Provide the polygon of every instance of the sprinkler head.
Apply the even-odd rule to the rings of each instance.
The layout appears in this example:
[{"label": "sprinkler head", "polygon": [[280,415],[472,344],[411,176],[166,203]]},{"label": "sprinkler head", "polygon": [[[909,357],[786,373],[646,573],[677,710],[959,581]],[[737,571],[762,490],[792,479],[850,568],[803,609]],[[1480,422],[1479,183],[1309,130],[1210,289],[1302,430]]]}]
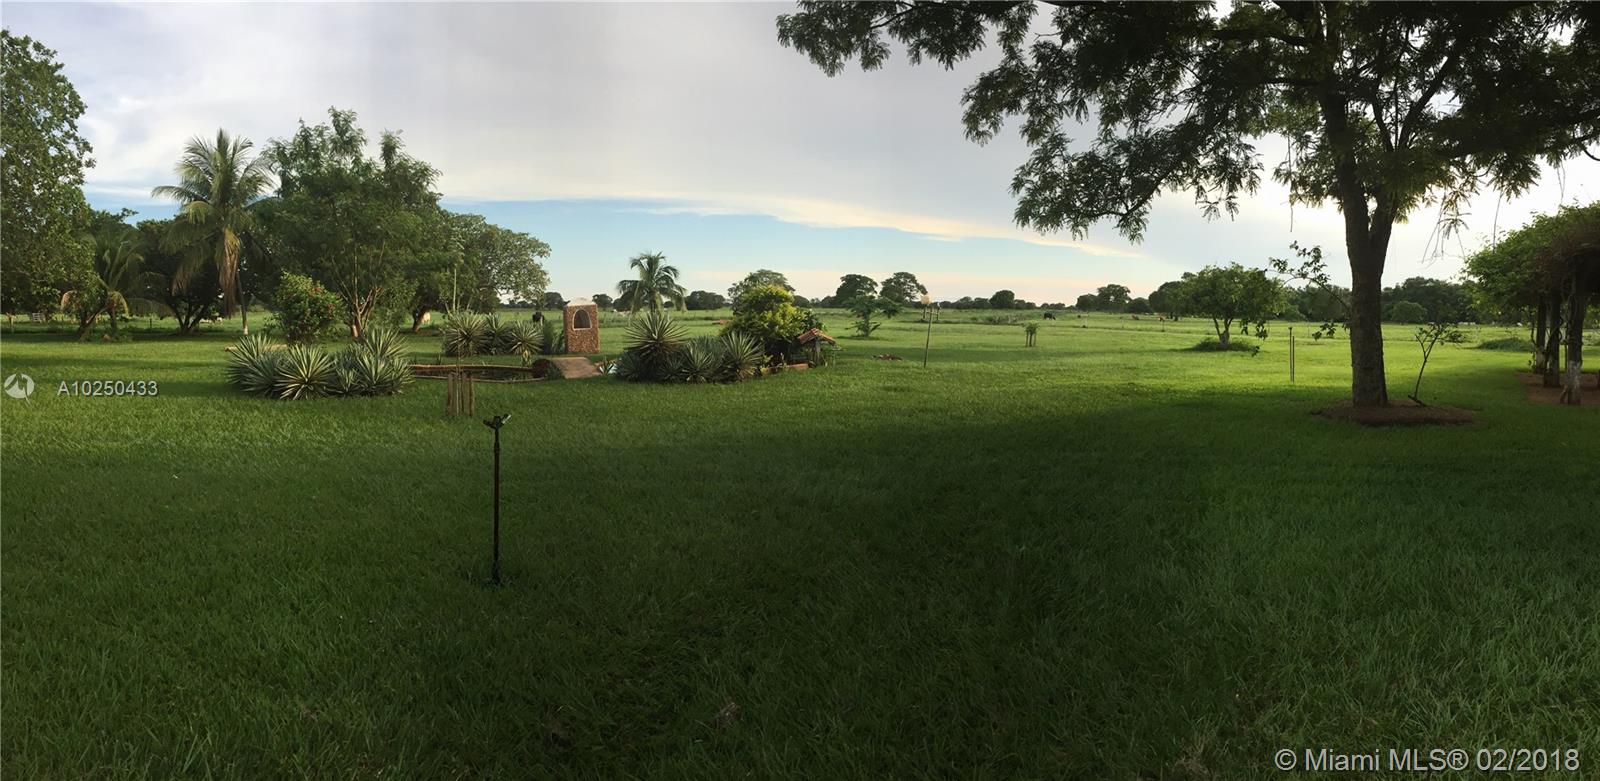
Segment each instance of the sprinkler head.
[{"label": "sprinkler head", "polygon": [[506,414],[497,415],[489,419],[483,421],[484,425],[492,429],[499,430],[511,416],[511,413],[504,413]]}]

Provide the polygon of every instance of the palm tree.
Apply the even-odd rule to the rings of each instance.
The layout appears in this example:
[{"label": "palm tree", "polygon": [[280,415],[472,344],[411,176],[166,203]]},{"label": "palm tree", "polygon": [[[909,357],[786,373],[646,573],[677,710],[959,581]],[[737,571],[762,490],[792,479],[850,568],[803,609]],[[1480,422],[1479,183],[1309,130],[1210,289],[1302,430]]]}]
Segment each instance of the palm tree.
[{"label": "palm tree", "polygon": [[625,302],[630,312],[645,309],[652,311],[661,311],[664,300],[671,302],[674,309],[685,310],[686,289],[678,282],[680,272],[677,267],[665,264],[665,254],[657,252],[640,254],[630,259],[630,267],[638,272],[638,279],[620,281],[617,287],[620,298],[619,304]]},{"label": "palm tree", "polygon": [[134,240],[126,231],[107,230],[94,237],[95,253],[92,269],[93,273],[79,288],[65,292],[62,299],[62,309],[76,312],[79,320],[78,338],[82,338],[100,314],[107,314],[113,336],[119,334],[119,318],[130,313],[130,302],[150,303],[145,295],[153,285],[161,281],[159,275],[140,272],[143,256],[137,250]]},{"label": "palm tree", "polygon": [[[188,230],[175,231],[180,237],[198,244],[203,250],[196,258],[201,263],[208,258],[215,264],[223,293],[224,315],[231,315],[240,298],[239,270],[244,238],[255,223],[254,207],[263,200],[272,185],[270,163],[265,157],[251,157],[252,142],[219,129],[214,143],[198,136],[188,143],[175,169],[180,184],[154,187],[152,196],[172,199],[180,204],[179,225],[188,226]],[[180,288],[187,283],[188,273],[180,271],[172,282]],[[242,313],[243,331],[248,334],[247,313]]]}]

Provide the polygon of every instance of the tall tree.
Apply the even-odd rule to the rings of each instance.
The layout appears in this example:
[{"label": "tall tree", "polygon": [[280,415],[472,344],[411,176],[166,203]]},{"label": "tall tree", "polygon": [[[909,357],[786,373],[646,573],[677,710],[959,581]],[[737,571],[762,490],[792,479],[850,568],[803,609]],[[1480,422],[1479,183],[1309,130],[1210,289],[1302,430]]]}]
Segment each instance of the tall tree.
[{"label": "tall tree", "polygon": [[[152,297],[173,314],[180,334],[193,334],[201,321],[220,314],[221,297],[215,264],[197,263],[185,255],[193,249],[171,238],[176,220],[144,220],[137,224],[139,250],[145,271],[163,280],[151,293]],[[192,268],[183,287],[172,284],[181,272]]]},{"label": "tall tree", "polygon": [[7,313],[53,311],[61,298],[62,287],[90,272],[92,246],[84,235],[90,210],[81,190],[86,169],[93,166],[90,143],[78,132],[77,123],[86,107],[55,58],[57,54],[31,38],[0,30],[0,238],[4,245],[4,263],[0,263],[0,310]]},{"label": "tall tree", "polygon": [[[207,250],[203,255],[195,255],[214,264],[224,300],[224,314],[230,314],[241,301],[240,266],[245,238],[256,225],[255,209],[272,187],[269,159],[252,155],[253,142],[219,129],[214,140],[197,137],[188,142],[175,169],[179,184],[153,187],[152,196],[174,200],[180,204],[178,223],[188,229],[176,232],[181,242],[198,244]],[[173,284],[183,287],[193,272],[192,267],[180,271]],[[242,309],[242,330],[248,334],[248,302]]]},{"label": "tall tree", "polygon": [[[1513,4],[1309,3],[1166,4],[1062,3],[1051,12],[1047,33],[1037,29],[1035,2],[953,4],[909,2],[800,2],[800,12],[777,18],[778,38],[833,75],[854,58],[866,69],[879,68],[890,53],[885,36],[904,42],[914,63],[929,58],[949,68],[995,40],[1000,60],[968,89],[963,99],[968,137],[985,143],[1014,115],[1032,152],[1013,179],[1017,222],[1044,231],[1067,229],[1080,236],[1094,223],[1109,219],[1131,240],[1142,237],[1154,197],[1163,191],[1192,192],[1206,216],[1237,213],[1239,196],[1255,191],[1262,169],[1254,143],[1268,137],[1288,137],[1290,154],[1272,173],[1289,187],[1292,203],[1338,205],[1351,275],[1352,400],[1361,407],[1387,404],[1381,328],[1382,277],[1393,225],[1421,206],[1438,202],[1443,229],[1459,228],[1468,198],[1487,184],[1513,195],[1538,178],[1540,160],[1553,164],[1583,153],[1600,135],[1600,7],[1575,1]],[[1097,123],[1088,149],[1075,150],[1068,121]]]},{"label": "tall tree", "polygon": [[1120,312],[1124,310],[1131,299],[1131,290],[1123,285],[1113,283],[1097,288],[1096,293],[1097,305],[1100,310],[1110,312]]},{"label": "tall tree", "polygon": [[1178,320],[1185,314],[1182,291],[1185,283],[1194,276],[1192,272],[1185,272],[1179,280],[1175,280],[1164,283],[1151,293],[1148,299],[1150,307],[1156,312],[1174,321]]},{"label": "tall tree", "polygon": [[661,311],[664,303],[669,303],[675,309],[684,310],[687,293],[679,281],[680,269],[665,263],[666,257],[663,253],[651,252],[637,255],[629,260],[630,266],[637,274],[637,278],[620,282],[617,287],[620,298],[630,311],[646,310]]},{"label": "tall tree", "polygon": [[910,272],[900,271],[883,280],[881,287],[881,296],[901,304],[911,304],[920,300],[920,296],[928,292],[927,288]]},{"label": "tall tree", "polygon": [[113,338],[120,334],[120,321],[131,313],[131,304],[149,302],[148,294],[163,281],[157,276],[144,272],[142,266],[144,258],[139,252],[139,234],[123,221],[133,213],[125,210],[120,213],[98,211],[93,214],[90,241],[95,249],[90,273],[80,277],[77,285],[62,296],[63,308],[75,315],[79,323],[77,338],[82,339],[101,313],[106,315]]},{"label": "tall tree", "polygon": [[1184,284],[1184,299],[1190,312],[1211,318],[1220,345],[1227,349],[1234,324],[1238,323],[1242,329],[1252,327],[1259,338],[1267,337],[1266,321],[1278,314],[1284,302],[1283,286],[1261,269],[1245,269],[1237,263],[1224,267],[1208,266]]},{"label": "tall tree", "polygon": [[344,305],[343,317],[353,337],[359,338],[379,310],[400,313],[412,300],[417,282],[448,255],[449,224],[432,188],[439,171],[407,154],[397,132],[381,134],[376,157],[367,155],[365,133],[357,126],[355,112],[330,109],[328,123],[311,126],[302,121],[295,135],[273,140],[265,151],[279,174],[278,199],[263,214],[282,270],[304,274],[336,294]]},{"label": "tall tree", "polygon": [[739,306],[739,302],[744,293],[752,288],[764,285],[776,285],[783,288],[793,294],[794,288],[789,283],[785,275],[779,272],[768,269],[759,269],[748,274],[741,280],[729,288],[728,297],[736,310]]},{"label": "tall tree", "polygon": [[861,297],[871,297],[878,294],[878,284],[869,277],[861,274],[846,274],[840,278],[840,284],[837,288],[833,298],[837,301],[846,302]]},{"label": "tall tree", "polygon": [[1016,297],[1014,291],[1003,289],[996,292],[989,298],[989,302],[992,307],[996,309],[1009,309],[1014,307],[1016,303]]}]

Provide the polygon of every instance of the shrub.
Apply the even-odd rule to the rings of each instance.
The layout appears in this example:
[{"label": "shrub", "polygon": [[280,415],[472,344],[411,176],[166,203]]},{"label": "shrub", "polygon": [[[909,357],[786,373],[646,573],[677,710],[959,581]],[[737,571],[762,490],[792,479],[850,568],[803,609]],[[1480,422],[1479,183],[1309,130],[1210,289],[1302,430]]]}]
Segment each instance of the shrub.
[{"label": "shrub", "polygon": [[674,322],[671,316],[664,311],[650,311],[640,315],[630,322],[624,340],[624,358],[631,356],[626,369],[619,366],[619,375],[634,381],[658,381],[668,379],[677,367],[677,354],[683,347],[685,334],[681,326]]},{"label": "shrub", "polygon": [[326,336],[339,321],[340,303],[338,297],[307,276],[286,272],[281,278],[273,299],[273,307],[276,323],[286,341],[292,344],[306,344]]},{"label": "shrub", "polygon": [[488,323],[484,315],[468,312],[455,312],[446,316],[440,330],[444,355],[455,357],[470,357],[487,353],[490,347]]},{"label": "shrub", "polygon": [[1391,306],[1389,312],[1389,320],[1397,323],[1412,324],[1424,322],[1428,316],[1427,310],[1419,304],[1409,301],[1398,301]]},{"label": "shrub", "polygon": [[795,338],[806,329],[807,313],[794,305],[793,294],[780,285],[765,284],[752,286],[740,295],[735,305],[735,314],[726,328],[726,332],[737,331],[759,341],[767,356],[780,357],[787,354]]},{"label": "shrub", "polygon": [[546,317],[542,322],[541,329],[541,345],[540,354],[549,355],[560,355],[566,352],[564,324]]},{"label": "shrub", "polygon": [[753,338],[735,330],[722,334],[723,348],[724,373],[727,379],[736,381],[748,379],[758,375],[766,357],[761,345]]},{"label": "shrub", "polygon": [[389,329],[371,329],[362,339],[331,355],[319,348],[309,345],[292,345],[281,349],[260,335],[245,336],[236,343],[226,371],[230,384],[248,393],[274,398],[295,399],[323,396],[388,395],[401,392],[412,380],[408,356],[401,338]]},{"label": "shrub", "polygon": [[1479,349],[1495,350],[1500,351],[1531,352],[1534,348],[1532,340],[1526,337],[1505,337],[1485,341],[1477,345]]},{"label": "shrub", "polygon": [[1234,342],[1223,343],[1215,337],[1206,337],[1189,350],[1208,352],[1233,351],[1246,352],[1253,356],[1259,353],[1261,347],[1257,344]]},{"label": "shrub", "polygon": [[680,380],[693,383],[707,383],[721,380],[725,370],[724,352],[725,344],[720,338],[711,336],[700,336],[688,341],[677,355],[675,377]]}]

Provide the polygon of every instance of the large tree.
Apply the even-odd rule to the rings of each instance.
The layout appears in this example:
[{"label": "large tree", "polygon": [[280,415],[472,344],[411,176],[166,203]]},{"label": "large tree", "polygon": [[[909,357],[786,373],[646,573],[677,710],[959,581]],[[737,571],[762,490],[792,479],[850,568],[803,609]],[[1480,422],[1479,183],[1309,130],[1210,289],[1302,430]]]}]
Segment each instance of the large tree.
[{"label": "large tree", "polygon": [[[221,297],[215,264],[197,263],[188,255],[195,250],[174,240],[175,220],[143,220],[136,225],[139,236],[139,253],[144,259],[144,270],[161,278],[161,282],[150,295],[176,318],[179,334],[193,334],[201,321],[220,315]],[[185,275],[185,285],[176,285],[173,281]]]},{"label": "large tree", "polygon": [[883,280],[881,287],[881,296],[897,303],[908,305],[920,301],[921,296],[929,291],[911,272],[900,271]]},{"label": "large tree", "polygon": [[1236,322],[1243,331],[1252,328],[1258,337],[1266,338],[1266,321],[1279,313],[1284,303],[1284,291],[1280,282],[1268,276],[1265,270],[1244,268],[1237,263],[1225,267],[1207,266],[1184,284],[1183,298],[1188,311],[1211,319],[1220,345],[1226,349],[1230,344],[1230,336]]},{"label": "large tree", "polygon": [[659,252],[647,252],[635,256],[629,260],[630,268],[636,272],[636,278],[619,282],[617,286],[620,301],[625,308],[631,311],[645,310],[661,311],[665,302],[678,310],[685,310],[686,291],[679,281],[680,273],[678,268],[665,262],[666,256]]},{"label": "large tree", "polygon": [[878,294],[878,284],[869,277],[861,274],[847,274],[840,277],[840,284],[835,291],[834,300],[840,302],[846,302],[862,296],[870,297]]},{"label": "large tree", "polygon": [[736,310],[739,306],[739,302],[744,293],[756,287],[766,285],[776,285],[792,293],[794,289],[784,274],[770,269],[759,269],[748,274],[741,280],[729,288],[728,297]]},{"label": "large tree", "polygon": [[56,53],[31,38],[0,30],[0,240],[4,246],[4,262],[0,264],[0,310],[8,313],[54,311],[65,287],[91,273],[92,243],[85,234],[90,210],[81,190],[85,169],[93,166],[90,143],[78,132],[77,123],[86,107],[55,59]]},{"label": "large tree", "polygon": [[399,312],[411,302],[417,283],[448,256],[449,224],[432,188],[439,172],[405,152],[398,134],[387,131],[380,136],[376,157],[367,155],[365,133],[357,126],[354,112],[331,109],[329,123],[309,127],[303,120],[293,137],[272,140],[266,152],[279,174],[278,199],[263,214],[280,270],[304,274],[336,294],[344,305],[344,320],[354,338],[359,338],[379,310]]},{"label": "large tree", "polygon": [[[219,129],[213,141],[199,136],[189,141],[175,169],[179,184],[154,187],[151,195],[180,203],[178,229],[173,232],[174,241],[203,247],[203,251],[192,256],[198,261],[214,263],[223,296],[225,315],[241,302],[240,271],[246,237],[256,227],[256,209],[270,191],[272,184],[268,159],[252,155],[252,141]],[[195,270],[192,265],[180,270],[173,284],[185,286]],[[246,300],[242,309],[242,330],[248,334],[248,304]]]},{"label": "large tree", "polygon": [[550,255],[549,245],[533,236],[500,227],[475,214],[443,212],[445,246],[441,253],[425,249],[419,253],[414,269],[414,289],[408,309],[412,317],[412,332],[419,330],[423,319],[430,311],[463,309],[486,312],[497,307],[501,299],[539,301],[550,281],[540,260]]},{"label": "large tree", "polygon": [[[1013,177],[1017,222],[1044,231],[1067,229],[1080,236],[1094,223],[1107,219],[1132,240],[1142,237],[1153,201],[1162,191],[1191,192],[1206,216],[1236,213],[1240,196],[1256,190],[1262,169],[1256,143],[1287,138],[1290,155],[1272,174],[1288,186],[1294,204],[1334,203],[1342,213],[1351,285],[1352,402],[1362,406],[1387,404],[1381,321],[1382,278],[1393,225],[1421,207],[1437,202],[1445,229],[1457,227],[1469,198],[1487,184],[1514,195],[1537,180],[1541,161],[1554,164],[1582,153],[1600,137],[1600,7],[1579,2],[1446,4],[1305,2],[1214,4],[1059,3],[1041,23],[1037,3],[801,2],[799,13],[778,17],[778,38],[833,75],[854,58],[866,69],[879,68],[889,55],[886,37],[904,42],[914,63],[928,58],[950,68],[991,42],[999,43],[1000,60],[966,91],[964,120],[969,138],[985,143],[1013,116],[1032,152]],[[1086,148],[1073,145],[1074,131],[1090,137]]]}]

